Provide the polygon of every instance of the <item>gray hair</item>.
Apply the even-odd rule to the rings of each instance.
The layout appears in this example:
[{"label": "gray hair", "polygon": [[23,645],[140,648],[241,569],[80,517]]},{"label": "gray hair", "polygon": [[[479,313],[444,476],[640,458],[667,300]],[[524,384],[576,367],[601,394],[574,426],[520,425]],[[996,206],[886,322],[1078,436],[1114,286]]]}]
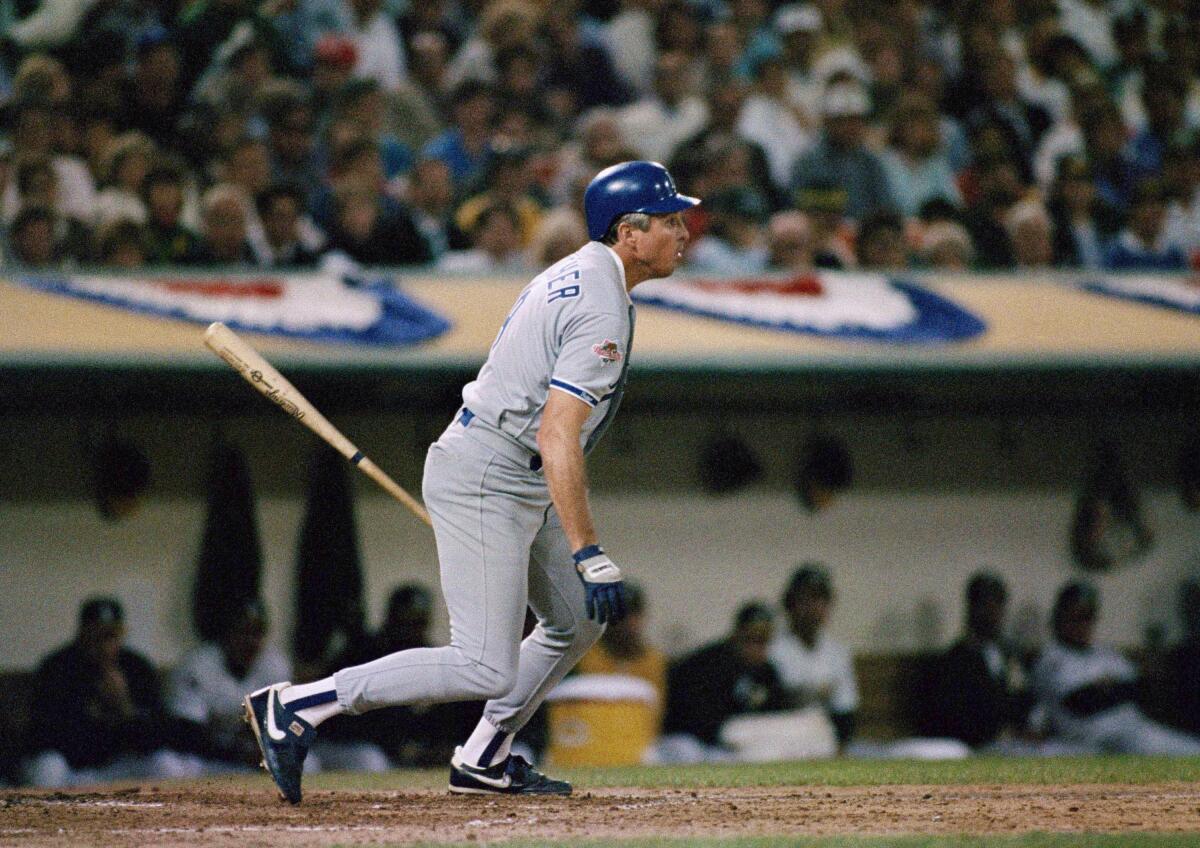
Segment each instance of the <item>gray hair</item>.
[{"label": "gray hair", "polygon": [[651,214],[642,212],[622,213],[613,221],[601,242],[607,245],[615,244],[617,240],[617,232],[620,225],[626,223],[633,228],[642,231],[647,231],[651,224]]}]

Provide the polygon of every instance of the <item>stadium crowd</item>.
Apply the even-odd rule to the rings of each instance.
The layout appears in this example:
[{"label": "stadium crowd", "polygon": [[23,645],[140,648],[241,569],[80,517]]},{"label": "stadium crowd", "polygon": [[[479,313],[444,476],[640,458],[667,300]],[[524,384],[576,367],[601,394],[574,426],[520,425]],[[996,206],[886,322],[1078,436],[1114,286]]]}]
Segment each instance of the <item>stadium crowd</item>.
[{"label": "stadium crowd", "polygon": [[1200,15],[1193,0],[827,0],[788,4],[760,0],[117,0],[4,0],[0,5],[0,91],[5,127],[0,152],[0,212],[5,260],[35,269],[178,267],[308,268],[334,253],[365,265],[422,265],[463,274],[528,273],[585,241],[578,194],[597,169],[625,158],[667,162],[684,191],[707,201],[690,217],[692,271],[717,274],[838,268],[1029,269],[1037,268],[1184,269],[1200,257]]}]

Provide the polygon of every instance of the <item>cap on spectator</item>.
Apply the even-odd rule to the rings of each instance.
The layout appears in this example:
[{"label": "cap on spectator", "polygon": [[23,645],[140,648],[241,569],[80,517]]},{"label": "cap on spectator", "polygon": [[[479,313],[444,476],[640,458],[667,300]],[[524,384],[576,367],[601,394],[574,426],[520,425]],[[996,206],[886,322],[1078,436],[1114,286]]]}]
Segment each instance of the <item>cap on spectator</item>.
[{"label": "cap on spectator", "polygon": [[1092,169],[1086,159],[1078,155],[1065,155],[1059,159],[1057,169],[1057,177],[1059,181],[1076,180],[1091,180],[1093,176]]},{"label": "cap on spectator", "polygon": [[974,573],[967,583],[965,595],[968,606],[974,606],[990,600],[997,600],[1003,603],[1007,598],[1007,589],[1003,580],[999,575],[988,571]]},{"label": "cap on spectator", "polygon": [[810,4],[791,4],[779,8],[774,19],[774,25],[780,34],[787,35],[797,32],[815,33],[822,29],[823,21],[821,13],[816,7]]},{"label": "cap on spectator", "polygon": [[796,206],[803,211],[813,213],[819,213],[823,212],[841,214],[845,213],[848,203],[848,192],[844,187],[833,185],[814,185],[799,189],[796,194]]},{"label": "cap on spectator", "polygon": [[87,599],[81,606],[79,613],[79,625],[111,625],[120,623],[124,621],[123,607],[117,599],[104,596],[98,596]]},{"label": "cap on spectator", "polygon": [[869,98],[864,88],[856,83],[844,82],[831,85],[826,89],[822,102],[822,115],[828,118],[845,117],[865,117],[870,111],[871,106]]},{"label": "cap on spectator", "polygon": [[747,603],[740,607],[735,616],[735,626],[739,629],[755,624],[765,623],[770,625],[773,621],[773,615],[769,607],[764,603],[752,601]]},{"label": "cap on spectator", "polygon": [[833,591],[831,578],[826,566],[816,562],[807,562],[800,565],[793,573],[786,587],[782,600],[783,605],[786,609],[793,604],[801,592],[812,593],[828,599],[832,597]]},{"label": "cap on spectator", "polygon": [[314,61],[326,63],[346,69],[353,67],[357,60],[357,50],[353,41],[347,37],[332,33],[327,33],[319,38],[314,49]]},{"label": "cap on spectator", "polygon": [[1167,195],[1164,184],[1158,178],[1148,178],[1139,182],[1134,188],[1130,202],[1130,207],[1145,203],[1162,203],[1167,199]]},{"label": "cap on spectator", "polygon": [[172,37],[171,32],[161,25],[156,24],[141,32],[136,41],[136,51],[140,57],[150,50],[162,44],[172,42]]}]

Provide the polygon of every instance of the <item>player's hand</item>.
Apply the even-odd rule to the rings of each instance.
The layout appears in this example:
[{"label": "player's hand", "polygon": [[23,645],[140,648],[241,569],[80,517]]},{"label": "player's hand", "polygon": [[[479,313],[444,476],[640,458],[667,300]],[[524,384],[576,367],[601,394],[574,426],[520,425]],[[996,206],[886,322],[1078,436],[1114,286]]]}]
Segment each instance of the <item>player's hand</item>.
[{"label": "player's hand", "polygon": [[587,615],[592,619],[602,624],[620,621],[626,614],[624,586],[619,568],[613,563],[598,545],[591,545],[577,551],[574,555],[577,572],[585,588]]}]

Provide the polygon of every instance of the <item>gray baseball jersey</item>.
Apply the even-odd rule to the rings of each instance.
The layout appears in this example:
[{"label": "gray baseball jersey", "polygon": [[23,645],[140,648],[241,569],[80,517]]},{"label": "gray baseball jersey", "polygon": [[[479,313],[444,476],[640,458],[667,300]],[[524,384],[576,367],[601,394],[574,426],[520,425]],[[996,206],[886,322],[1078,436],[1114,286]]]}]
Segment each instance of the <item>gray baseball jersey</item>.
[{"label": "gray baseball jersey", "polygon": [[598,242],[591,242],[541,273],[522,291],[504,322],[477,379],[463,387],[464,405],[480,420],[510,437],[532,452],[537,452],[536,438],[542,411],[551,390],[566,392],[593,407],[581,434],[584,449],[589,452],[610,424],[623,393],[634,324],[634,307],[627,293],[622,263],[610,248]]},{"label": "gray baseball jersey", "polygon": [[[622,397],[634,324],[634,310],[626,289],[623,264],[610,248],[592,241],[539,275],[523,290],[503,323],[479,376],[463,389],[464,408],[428,452],[422,490],[436,535],[443,592],[450,618],[451,645],[402,651],[361,666],[340,670],[335,676],[338,700],[346,712],[357,713],[392,704],[486,698],[485,719],[507,734],[520,730],[547,694],[597,639],[604,628],[585,615],[583,586],[576,573],[569,544],[541,473],[536,436],[550,391],[563,391],[593,407],[580,436],[586,453],[604,433]],[[538,624],[526,640],[520,636],[527,606],[537,614]]]}]

